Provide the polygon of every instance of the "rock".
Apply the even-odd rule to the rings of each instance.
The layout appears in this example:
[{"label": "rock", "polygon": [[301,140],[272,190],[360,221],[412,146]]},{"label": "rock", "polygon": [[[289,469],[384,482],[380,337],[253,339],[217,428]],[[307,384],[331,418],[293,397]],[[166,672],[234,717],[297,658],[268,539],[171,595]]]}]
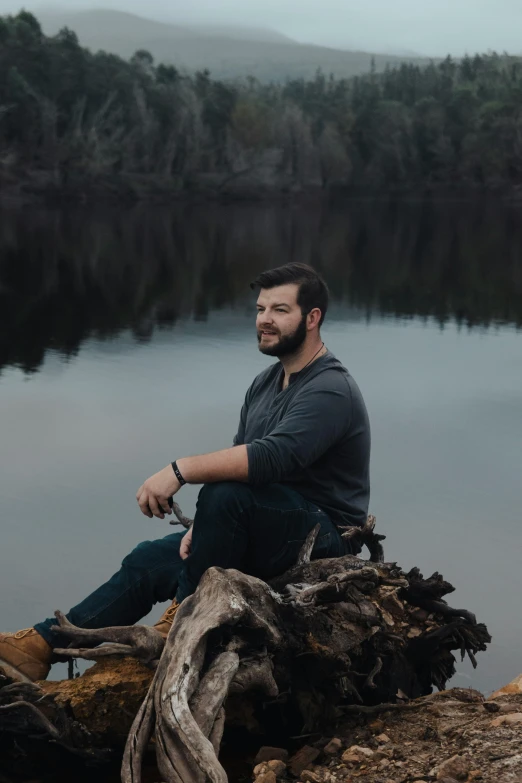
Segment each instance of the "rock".
[{"label": "rock", "polygon": [[492,713],[499,712],[500,710],[500,706],[495,702],[486,702],[482,705],[487,712]]},{"label": "rock", "polygon": [[338,738],[334,738],[324,747],[323,752],[328,755],[337,755],[342,749],[343,745],[342,741]]},{"label": "rock", "polygon": [[522,723],[522,713],[517,712],[515,713],[507,714],[503,714],[491,721],[490,726],[493,727],[498,727],[502,725],[512,725]]},{"label": "rock", "polygon": [[269,770],[273,771],[277,776],[283,775],[286,771],[286,764],[282,761],[273,759],[268,762],[268,766]]},{"label": "rock", "polygon": [[298,777],[300,776],[302,771],[317,759],[321,751],[318,749],[305,745],[289,760],[289,766],[292,774]]},{"label": "rock", "polygon": [[277,783],[277,779],[275,773],[270,770],[262,774],[256,778],[256,783]]},{"label": "rock", "polygon": [[267,746],[262,746],[259,750],[255,758],[255,764],[258,764],[264,761],[276,760],[287,761],[289,754],[286,749]]},{"label": "rock", "polygon": [[383,733],[374,738],[381,744],[385,744],[390,742],[390,738],[385,734]]},{"label": "rock", "polygon": [[354,745],[345,751],[342,756],[342,761],[346,763],[359,763],[370,760],[374,756],[374,752],[370,748],[359,746]]},{"label": "rock", "polygon": [[521,674],[507,685],[495,692],[490,696],[488,697],[488,701],[493,701],[498,698],[505,695],[514,694],[522,694],[522,674]]},{"label": "rock", "polygon": [[301,775],[301,780],[305,783],[322,783],[322,779],[319,774],[309,770],[304,770]]},{"label": "rock", "polygon": [[520,704],[506,703],[501,705],[500,706],[500,712],[505,714],[508,713],[513,713],[520,712]]},{"label": "rock", "polygon": [[470,761],[466,758],[459,755],[455,755],[433,768],[431,772],[431,776],[435,775],[437,780],[441,781],[447,778],[453,778],[459,781],[463,781],[467,779],[469,771],[471,767]]},{"label": "rock", "polygon": [[446,693],[451,693],[454,698],[458,701],[466,703],[477,703],[481,704],[485,701],[483,694],[480,692],[471,688],[453,688]]},{"label": "rock", "polygon": [[[74,715],[74,720],[82,724],[92,733],[99,736],[126,736],[130,730],[133,718],[136,714],[151,684],[152,670],[132,658],[106,658],[100,660],[80,677],[63,682],[50,680],[40,683],[43,693],[49,697],[55,696],[58,704]],[[2,757],[2,769],[5,773],[4,765]]]}]

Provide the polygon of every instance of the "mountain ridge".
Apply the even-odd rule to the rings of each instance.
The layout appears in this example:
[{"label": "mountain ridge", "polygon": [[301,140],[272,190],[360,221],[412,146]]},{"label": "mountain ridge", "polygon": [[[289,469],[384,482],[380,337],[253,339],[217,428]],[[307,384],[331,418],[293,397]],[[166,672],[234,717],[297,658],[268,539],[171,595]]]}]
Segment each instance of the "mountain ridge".
[{"label": "mountain ridge", "polygon": [[157,62],[163,62],[188,71],[208,69],[215,78],[233,79],[251,76],[263,82],[300,78],[311,79],[319,69],[328,74],[332,73],[339,78],[346,78],[368,72],[373,60],[377,70],[382,71],[388,65],[397,65],[403,62],[428,63],[429,59],[417,57],[404,57],[299,43],[275,31],[265,28],[251,28],[214,25],[200,25],[158,21],[131,13],[102,8],[82,11],[69,11],[56,9],[41,9],[37,14],[46,35],[53,35],[66,25],[77,34],[81,44],[94,51],[103,50],[129,58],[139,49],[148,50]]},{"label": "mountain ridge", "polygon": [[56,33],[60,26],[80,25],[83,30],[93,32],[93,26],[99,24],[100,18],[109,23],[120,24],[124,22],[135,25],[135,29],[129,32],[138,32],[138,24],[141,28],[140,34],[172,35],[181,37],[186,34],[195,36],[227,38],[299,45],[298,42],[274,29],[263,27],[250,27],[243,25],[225,25],[227,24],[185,22],[181,20],[153,18],[127,11],[123,11],[102,7],[72,11],[56,7],[49,6],[40,8],[34,12],[41,22],[45,33]]}]

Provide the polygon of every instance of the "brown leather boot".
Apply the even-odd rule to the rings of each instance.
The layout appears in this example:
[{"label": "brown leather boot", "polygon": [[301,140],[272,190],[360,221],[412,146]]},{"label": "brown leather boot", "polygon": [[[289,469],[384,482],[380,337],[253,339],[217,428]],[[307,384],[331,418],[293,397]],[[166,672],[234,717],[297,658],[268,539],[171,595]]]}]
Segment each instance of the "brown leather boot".
[{"label": "brown leather boot", "polygon": [[51,658],[53,651],[51,647],[39,633],[33,627],[13,633],[0,633],[0,669],[3,669],[7,676],[17,681],[29,682],[46,679],[50,669]]},{"label": "brown leather boot", "polygon": [[168,608],[157,623],[155,623],[153,627],[160,632],[161,635],[166,639],[169,633],[176,614],[180,606],[180,605],[175,599],[169,608]]}]

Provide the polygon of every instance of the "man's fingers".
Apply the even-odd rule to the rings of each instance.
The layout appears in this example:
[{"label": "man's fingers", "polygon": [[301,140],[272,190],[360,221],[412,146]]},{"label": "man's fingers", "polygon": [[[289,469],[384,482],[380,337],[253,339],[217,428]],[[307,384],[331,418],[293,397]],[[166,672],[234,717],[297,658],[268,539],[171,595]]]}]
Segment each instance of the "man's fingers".
[{"label": "man's fingers", "polygon": [[164,514],[159,505],[157,498],[153,494],[149,494],[148,500],[148,504],[153,515],[161,519],[164,519]]},{"label": "man's fingers", "polygon": [[137,497],[140,508],[143,514],[151,519],[154,515],[155,516],[161,519],[165,519],[165,508],[169,508],[167,499],[163,499],[162,502],[151,493],[144,489],[141,492]]},{"label": "man's fingers", "polygon": [[160,509],[162,510],[164,514],[171,514],[172,512],[169,504],[169,500],[166,496],[162,496],[157,497],[157,498]]},{"label": "man's fingers", "polygon": [[180,557],[184,560],[188,558],[191,553],[192,549],[192,529],[190,529],[184,536],[181,541],[180,546]]},{"label": "man's fingers", "polygon": [[139,503],[139,500],[144,488],[144,487],[143,483],[138,490],[136,494],[136,499]]},{"label": "man's fingers", "polygon": [[152,514],[149,505],[148,494],[143,491],[138,499],[138,503],[143,514],[148,517],[152,519]]}]

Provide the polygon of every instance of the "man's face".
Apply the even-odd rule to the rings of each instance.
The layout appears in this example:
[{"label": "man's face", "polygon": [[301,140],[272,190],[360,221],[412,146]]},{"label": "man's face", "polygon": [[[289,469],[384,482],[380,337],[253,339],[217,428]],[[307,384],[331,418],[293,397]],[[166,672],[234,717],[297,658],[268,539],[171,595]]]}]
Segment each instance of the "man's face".
[{"label": "man's face", "polygon": [[262,353],[271,356],[283,357],[296,352],[302,345],[306,338],[307,332],[307,315],[303,316],[300,308],[297,303],[298,288],[297,284],[288,284],[269,289],[261,289],[257,304],[257,317],[256,324],[259,349]]}]

